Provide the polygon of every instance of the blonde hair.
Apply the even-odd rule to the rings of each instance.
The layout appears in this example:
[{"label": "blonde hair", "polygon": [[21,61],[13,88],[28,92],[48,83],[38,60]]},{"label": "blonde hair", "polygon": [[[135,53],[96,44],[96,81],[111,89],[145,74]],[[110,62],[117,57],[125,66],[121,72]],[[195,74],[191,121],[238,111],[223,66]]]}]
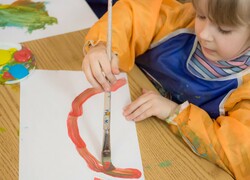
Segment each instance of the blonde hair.
[{"label": "blonde hair", "polygon": [[[207,6],[208,18],[212,21],[219,25],[235,26],[244,25],[248,25],[250,28],[250,0],[206,0],[207,2]],[[192,0],[193,5],[195,9],[199,10],[200,8],[200,0]]]}]

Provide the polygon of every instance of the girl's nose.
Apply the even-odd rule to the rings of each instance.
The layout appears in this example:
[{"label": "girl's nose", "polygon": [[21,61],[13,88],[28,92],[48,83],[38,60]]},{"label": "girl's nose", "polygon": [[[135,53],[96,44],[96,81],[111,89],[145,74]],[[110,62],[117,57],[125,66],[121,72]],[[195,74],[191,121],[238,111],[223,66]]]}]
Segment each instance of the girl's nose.
[{"label": "girl's nose", "polygon": [[205,41],[211,41],[213,40],[212,31],[213,27],[212,29],[212,25],[209,21],[205,23],[203,27],[204,28],[201,28],[200,34],[200,38]]}]

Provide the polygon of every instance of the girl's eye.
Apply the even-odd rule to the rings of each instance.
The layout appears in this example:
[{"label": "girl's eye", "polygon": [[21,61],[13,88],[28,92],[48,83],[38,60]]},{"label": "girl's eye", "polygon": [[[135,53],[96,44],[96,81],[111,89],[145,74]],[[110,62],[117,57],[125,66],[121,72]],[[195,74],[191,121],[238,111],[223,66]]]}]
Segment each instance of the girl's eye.
[{"label": "girl's eye", "polygon": [[220,27],[218,27],[218,31],[223,34],[229,34],[233,31],[229,30],[225,30]]},{"label": "girl's eye", "polygon": [[200,15],[198,14],[196,15],[198,19],[203,20],[207,19],[206,18],[206,16]]}]

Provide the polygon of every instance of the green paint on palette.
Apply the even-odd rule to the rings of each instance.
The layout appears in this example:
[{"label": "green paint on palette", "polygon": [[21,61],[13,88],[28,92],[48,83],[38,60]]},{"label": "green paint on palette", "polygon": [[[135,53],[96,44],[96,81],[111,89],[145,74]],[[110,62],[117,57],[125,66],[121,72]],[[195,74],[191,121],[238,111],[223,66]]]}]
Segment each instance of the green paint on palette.
[{"label": "green paint on palette", "polygon": [[171,161],[168,160],[160,163],[159,164],[158,166],[161,167],[168,167],[172,165]]},{"label": "green paint on palette", "polygon": [[47,25],[51,25],[55,23],[57,23],[57,19],[55,17],[51,17],[49,16],[47,11],[46,10],[45,3],[43,2],[33,2],[30,0],[18,0],[13,3],[9,5],[10,4],[0,4],[0,27],[4,28],[7,27],[12,27],[27,28],[28,32],[30,33],[35,30],[40,29],[45,29],[46,24]]},{"label": "green paint on palette", "polygon": [[6,129],[1,127],[0,128],[0,133],[2,133],[6,131]]}]

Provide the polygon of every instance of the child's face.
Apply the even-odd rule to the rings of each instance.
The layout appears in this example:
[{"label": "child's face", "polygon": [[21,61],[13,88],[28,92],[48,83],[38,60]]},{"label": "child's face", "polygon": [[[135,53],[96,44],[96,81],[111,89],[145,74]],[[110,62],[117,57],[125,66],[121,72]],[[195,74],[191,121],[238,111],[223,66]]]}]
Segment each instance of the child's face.
[{"label": "child's face", "polygon": [[212,61],[224,60],[228,60],[236,58],[239,55],[244,51],[250,47],[250,31],[249,26],[245,25],[239,26],[237,27],[219,26],[209,20],[206,10],[206,0],[202,0],[200,4],[202,6],[200,12],[197,11],[197,14],[195,22],[195,30],[197,37],[202,49],[202,51],[206,58]]}]

